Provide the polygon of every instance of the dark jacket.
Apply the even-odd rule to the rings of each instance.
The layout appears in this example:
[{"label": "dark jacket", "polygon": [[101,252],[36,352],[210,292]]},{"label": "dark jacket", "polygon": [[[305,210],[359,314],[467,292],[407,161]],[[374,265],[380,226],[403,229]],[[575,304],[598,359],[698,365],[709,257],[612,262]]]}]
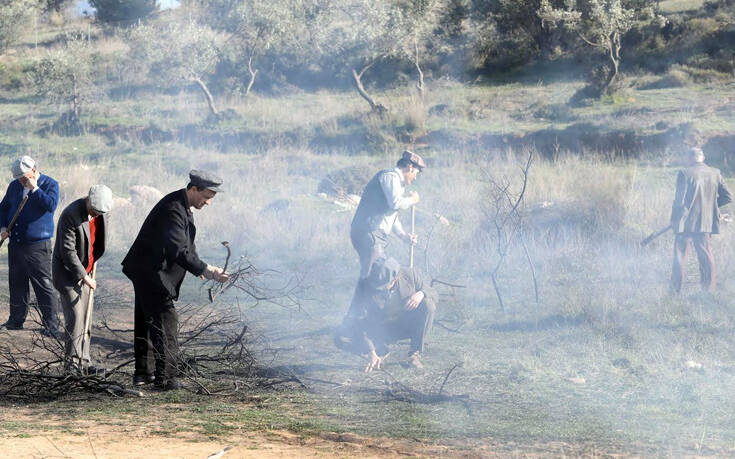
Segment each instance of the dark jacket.
[{"label": "dark jacket", "polygon": [[[59,191],[58,183],[53,179],[45,175],[41,174],[37,182],[39,189],[29,194],[29,198],[11,230],[10,245],[32,243],[47,240],[53,237],[54,229],[53,215],[57,207]],[[0,203],[0,226],[6,229],[23,199],[23,186],[17,179],[10,182],[5,195]]]},{"label": "dark jacket", "polygon": [[168,194],[157,203],[146,218],[134,242],[122,263],[123,273],[133,281],[140,283],[150,289],[152,294],[159,294],[174,300],[178,299],[180,287],[187,271],[199,277],[208,266],[198,257],[195,244],[196,228],[187,198],[185,188]]},{"label": "dark jacket", "polygon": [[[59,218],[52,262],[53,285],[58,290],[76,286],[86,274],[89,266],[90,244],[90,228],[85,198],[81,198],[68,205],[62,212]],[[95,260],[100,259],[105,250],[107,238],[106,220],[105,215],[100,215],[97,220],[94,249]]]},{"label": "dark jacket", "polygon": [[720,214],[719,208],[731,202],[733,197],[724,184],[720,171],[703,163],[697,163],[678,172],[675,198],[672,206],[671,221],[672,227],[675,233],[707,233],[718,234]]},{"label": "dark jacket", "polygon": [[[394,325],[409,318],[404,305],[412,294],[421,291],[425,294],[422,304],[427,303],[436,304],[438,297],[436,290],[431,287],[419,270],[414,268],[402,267],[398,274],[398,279],[391,291],[385,290],[377,290],[369,285],[368,279],[362,279],[358,284],[348,316],[338,330],[338,335],[335,341],[338,347],[357,353],[369,352],[371,341],[377,348],[395,341],[396,336],[390,336]],[[348,343],[343,346],[341,342]]]},{"label": "dark jacket", "polygon": [[394,172],[391,168],[379,172],[369,181],[364,190],[359,204],[351,224],[352,231],[363,231],[367,232],[377,230],[379,227],[383,218],[396,210],[391,205],[386,197],[380,182],[380,177],[384,174]]}]

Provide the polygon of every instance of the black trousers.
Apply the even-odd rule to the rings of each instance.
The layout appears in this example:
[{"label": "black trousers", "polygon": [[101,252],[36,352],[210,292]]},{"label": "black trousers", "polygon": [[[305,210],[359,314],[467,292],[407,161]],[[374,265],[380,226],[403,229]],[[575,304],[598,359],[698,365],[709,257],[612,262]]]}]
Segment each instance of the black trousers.
[{"label": "black trousers", "polygon": [[160,294],[154,293],[146,282],[142,281],[138,282],[133,281],[135,294],[134,335],[135,375],[150,375],[155,374],[156,378],[164,380],[173,378],[178,375],[178,360],[179,356],[178,337],[178,316],[172,300]]},{"label": "black trousers", "polygon": [[25,244],[11,244],[8,249],[10,312],[8,322],[14,326],[22,326],[27,317],[30,298],[30,287],[32,285],[42,317],[43,326],[50,331],[57,331],[58,325],[58,302],[52,282],[51,266],[52,260],[52,247],[50,239],[40,242]]}]

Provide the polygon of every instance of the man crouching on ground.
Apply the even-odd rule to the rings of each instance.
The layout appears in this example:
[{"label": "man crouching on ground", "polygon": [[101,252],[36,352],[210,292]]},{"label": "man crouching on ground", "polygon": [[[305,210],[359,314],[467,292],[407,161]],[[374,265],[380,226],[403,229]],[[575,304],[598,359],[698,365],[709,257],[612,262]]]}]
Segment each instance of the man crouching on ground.
[{"label": "man crouching on ground", "polygon": [[106,213],[111,210],[113,201],[112,191],[106,185],[94,185],[90,189],[87,197],[78,199],[70,204],[64,209],[59,218],[52,262],[53,283],[60,295],[65,324],[65,360],[64,365],[67,372],[86,374],[97,374],[104,371],[91,365],[90,352],[90,344],[91,334],[87,334],[89,299],[91,293],[97,286],[93,270],[95,263],[104,255],[108,231]]},{"label": "man crouching on ground", "polygon": [[[122,263],[124,273],[133,283],[135,295],[134,338],[135,369],[133,384],[138,386],[153,382],[157,388],[164,390],[178,389],[182,386],[178,380],[178,317],[174,305],[179,295],[180,287],[187,271],[196,276],[200,276],[220,282],[226,282],[229,277],[221,268],[207,264],[199,258],[194,241],[196,232],[191,208],[200,209],[209,204],[219,190],[222,180],[207,172],[192,170],[189,175],[190,181],[186,188],[169,193],[157,203],[146,218],[138,235]],[[155,361],[155,374],[151,362],[151,356]]]},{"label": "man crouching on ground", "polygon": [[435,290],[427,283],[417,269],[402,266],[393,258],[379,258],[373,265],[367,278],[360,281],[355,296],[354,305],[360,312],[361,318],[356,321],[353,329],[356,349],[369,354],[370,362],[365,369],[366,373],[380,368],[388,353],[388,345],[407,338],[411,339],[407,363],[414,368],[423,368],[420,358],[435,315],[437,295]]}]

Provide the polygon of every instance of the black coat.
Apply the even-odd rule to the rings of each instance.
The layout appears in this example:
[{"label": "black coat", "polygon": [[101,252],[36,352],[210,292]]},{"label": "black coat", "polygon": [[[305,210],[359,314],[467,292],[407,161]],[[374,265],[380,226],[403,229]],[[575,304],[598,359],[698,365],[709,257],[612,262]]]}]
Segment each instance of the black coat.
[{"label": "black coat", "polygon": [[[90,228],[85,197],[74,201],[65,208],[59,217],[52,262],[52,271],[54,287],[59,290],[76,286],[86,274],[89,263],[90,241]],[[100,259],[105,250],[107,237],[106,219],[104,215],[99,215],[97,222],[94,250],[96,260]]]},{"label": "black coat", "polygon": [[208,266],[198,256],[195,244],[196,228],[187,198],[185,188],[168,194],[157,203],[146,218],[136,239],[122,262],[123,273],[134,282],[139,283],[149,289],[151,294],[164,296],[168,299],[178,300],[179,290],[187,271],[199,277]]}]

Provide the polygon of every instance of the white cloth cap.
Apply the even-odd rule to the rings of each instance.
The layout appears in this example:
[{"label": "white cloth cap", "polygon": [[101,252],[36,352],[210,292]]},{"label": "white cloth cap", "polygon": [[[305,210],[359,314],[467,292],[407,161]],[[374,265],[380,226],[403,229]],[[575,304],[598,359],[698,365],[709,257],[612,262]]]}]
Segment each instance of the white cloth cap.
[{"label": "white cloth cap", "polygon": [[11,171],[14,179],[17,179],[29,172],[33,170],[37,163],[29,156],[25,155],[20,158],[14,161],[11,167]]},{"label": "white cloth cap", "polygon": [[92,209],[93,209],[99,213],[105,213],[111,211],[113,204],[113,195],[111,189],[105,185],[101,184],[95,184],[89,190],[88,195]]}]

